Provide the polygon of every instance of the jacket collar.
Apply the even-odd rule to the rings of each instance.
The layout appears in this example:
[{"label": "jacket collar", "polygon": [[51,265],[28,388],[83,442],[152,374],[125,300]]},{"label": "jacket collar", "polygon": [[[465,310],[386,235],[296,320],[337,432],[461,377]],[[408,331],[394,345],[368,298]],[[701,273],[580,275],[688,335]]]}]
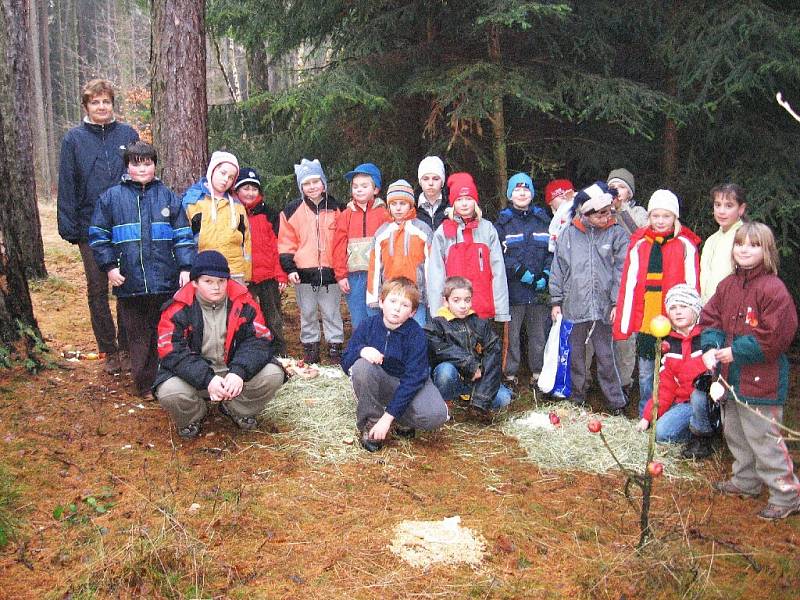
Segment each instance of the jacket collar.
[{"label": "jacket collar", "polygon": [[[445,318],[448,322],[458,318],[454,315],[446,305],[439,307],[436,313],[436,316]],[[470,309],[469,314],[468,312],[467,317],[474,314],[474,310]]]}]

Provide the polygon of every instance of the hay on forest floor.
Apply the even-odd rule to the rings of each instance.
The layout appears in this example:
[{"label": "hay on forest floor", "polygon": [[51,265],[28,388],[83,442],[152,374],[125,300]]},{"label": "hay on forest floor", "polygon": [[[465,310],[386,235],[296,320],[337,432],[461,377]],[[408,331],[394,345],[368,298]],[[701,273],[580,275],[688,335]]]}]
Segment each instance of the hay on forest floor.
[{"label": "hay on forest floor", "polygon": [[299,449],[315,461],[338,463],[353,460],[363,453],[355,437],[356,403],[350,380],[339,367],[320,367],[320,376],[310,379],[293,377],[280,388],[272,401],[268,403],[261,416],[267,420],[290,429],[274,435],[279,438],[292,439],[291,447]]},{"label": "hay on forest floor", "polygon": [[454,565],[464,563],[476,567],[481,563],[486,553],[486,542],[483,537],[460,525],[460,516],[454,516],[438,521],[403,521],[396,526],[390,549],[394,553],[412,566],[420,568],[427,568],[435,564]]},{"label": "hay on forest floor", "polygon": [[[590,418],[599,418],[602,422],[603,432],[610,446],[621,463],[627,468],[641,473],[647,456],[648,434],[636,431],[635,422],[624,417],[599,416],[577,407],[567,401],[543,406],[510,419],[500,428],[503,433],[517,439],[527,455],[525,460],[535,463],[545,469],[582,471],[597,473],[605,473],[618,467],[599,436],[588,431],[587,425]],[[681,444],[657,444],[655,457],[664,464],[664,475],[668,477],[690,479],[695,476],[689,462],[680,458]],[[560,418],[560,427],[552,427],[547,415],[554,411]]]}]

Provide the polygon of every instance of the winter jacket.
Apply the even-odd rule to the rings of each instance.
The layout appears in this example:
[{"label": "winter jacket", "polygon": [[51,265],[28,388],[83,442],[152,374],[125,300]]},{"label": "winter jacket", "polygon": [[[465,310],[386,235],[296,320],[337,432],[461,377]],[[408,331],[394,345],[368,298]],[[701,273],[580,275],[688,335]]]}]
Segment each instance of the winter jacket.
[{"label": "winter jacket", "polygon": [[[659,376],[659,402],[658,415],[660,419],[674,404],[685,403],[689,402],[691,395],[695,389],[693,383],[696,377],[707,370],[702,358],[701,337],[702,328],[696,324],[691,331],[685,336],[673,330],[663,341],[669,346],[662,356],[662,365]],[[651,422],[652,406],[652,397],[646,404],[642,417]]]},{"label": "winter jacket", "polygon": [[197,244],[198,253],[207,250],[216,250],[223,254],[228,262],[231,275],[243,277],[248,282],[252,278],[251,235],[245,208],[236,198],[227,193],[222,197],[212,198],[207,180],[204,176],[186,191],[182,198],[182,205],[188,216]]},{"label": "winter jacket", "polygon": [[355,201],[350,201],[338,216],[333,241],[333,262],[336,280],[345,279],[350,272],[367,271],[369,267],[370,255],[373,248],[375,233],[382,224],[392,221],[383,199],[377,198],[367,204],[366,210],[359,207]]},{"label": "winter jacket", "polygon": [[382,313],[367,318],[358,326],[348,344],[342,359],[342,368],[347,374],[358,359],[363,348],[374,347],[383,354],[382,368],[387,374],[401,380],[385,410],[395,418],[401,417],[412,400],[425,384],[429,377],[429,367],[425,334],[417,322],[410,318],[397,328],[392,330],[385,326]]},{"label": "winter jacket", "polygon": [[748,403],[766,405],[783,405],[787,398],[789,378],[789,364],[785,353],[793,341],[798,324],[796,307],[784,283],[775,275],[765,272],[763,265],[748,270],[739,268],[720,283],[715,294],[703,308],[700,324],[704,329],[702,333],[702,346],[704,351],[714,348],[732,348],[733,363],[722,365],[722,374],[734,388],[740,400]]},{"label": "winter jacket", "polygon": [[413,208],[408,214],[408,219],[399,224],[392,221],[382,225],[376,232],[373,249],[370,255],[366,295],[366,301],[369,306],[377,307],[382,283],[396,277],[406,277],[417,285],[421,294],[420,303],[424,305],[427,300],[425,275],[429,258],[431,231],[423,222],[414,217]]},{"label": "winter jacket", "polygon": [[[209,361],[202,354],[204,321],[200,301],[196,298],[194,285],[190,282],[181,288],[163,308],[157,330],[158,336],[157,350],[160,362],[153,389],[171,377],[177,376],[198,390],[206,389],[215,375]],[[227,328],[224,349],[224,361],[230,372],[239,376],[245,381],[249,381],[272,359],[271,345],[272,335],[266,325],[258,304],[249,294],[246,287],[230,279],[227,285]]]},{"label": "winter jacket", "polygon": [[[637,230],[630,241],[617,300],[617,309],[613,330],[614,340],[628,339],[635,332],[649,333],[649,319],[644,318],[645,302],[644,297],[647,286],[647,278],[650,254],[658,234],[648,227]],[[700,238],[688,228],[682,225],[678,234],[668,239],[661,245],[662,267],[660,282],[662,293],[661,315],[667,315],[663,302],[667,291],[679,283],[686,283],[699,291],[699,257],[698,246]]]},{"label": "winter jacket", "polygon": [[732,252],[736,231],[744,224],[740,219],[724,233],[721,228],[707,239],[703,245],[700,260],[700,284],[701,298],[704,304],[713,296],[719,283],[734,271],[734,265],[732,257]]},{"label": "winter jacket", "polygon": [[433,235],[427,277],[428,306],[431,315],[435,315],[442,303],[442,295],[445,279],[450,276],[462,276],[470,280],[473,286],[473,309],[480,318],[493,318],[497,321],[510,321],[508,289],[502,251],[496,230],[492,224],[479,216],[467,223],[456,215],[455,219],[447,218]]},{"label": "winter jacket", "polygon": [[122,286],[113,286],[113,293],[119,297],[127,297],[151,294],[172,294],[179,288],[179,271],[190,271],[195,252],[195,244],[187,217],[177,196],[158,179],[145,184],[135,183],[127,174],[122,177],[122,183],[104,192],[98,200],[89,230],[89,242],[99,269],[107,272],[117,267],[125,280]]},{"label": "winter jacket", "polygon": [[647,210],[643,207],[636,204],[633,200],[629,200],[621,205],[619,209],[614,211],[614,214],[617,222],[631,237],[639,228],[648,226],[649,219]]},{"label": "winter jacket", "polygon": [[437,311],[435,318],[428,322],[424,329],[428,341],[429,359],[432,367],[444,362],[452,363],[466,383],[470,384],[477,369],[481,368],[481,377],[475,381],[470,400],[474,405],[490,409],[501,385],[502,363],[502,345],[490,322],[477,316],[474,312],[463,318],[457,318],[445,305]]},{"label": "winter jacket", "polygon": [[431,205],[425,198],[424,193],[420,193],[418,197],[417,214],[417,218],[427,225],[432,231],[436,231],[443,221],[447,218],[446,213],[448,206],[448,202],[445,189],[443,188],[440,201],[433,212],[430,212]]},{"label": "winter jacket", "polygon": [[[526,211],[511,207],[503,209],[498,216],[495,226],[503,250],[509,295],[509,301],[512,306],[547,302],[546,289],[553,256],[548,249],[550,218],[542,207],[531,205]],[[536,290],[536,282],[544,278],[544,290]],[[532,281],[526,283],[521,280],[527,271],[532,277]]]},{"label": "winter jacket", "polygon": [[269,280],[275,280],[280,283],[288,283],[288,277],[281,267],[277,246],[277,238],[272,216],[264,201],[259,201],[252,208],[245,206],[250,230],[252,259],[252,276],[250,280],[254,283],[259,283]]},{"label": "winter jacket", "polygon": [[111,187],[118,184],[125,170],[123,159],[124,150],[131,144],[139,139],[138,133],[128,125],[114,121],[104,126],[84,121],[81,125],[69,130],[62,140],[59,168],[57,214],[59,236],[71,243],[88,241],[88,231],[97,200],[101,194]]},{"label": "winter jacket", "polygon": [[336,280],[333,265],[333,239],[337,218],[341,208],[335,198],[326,193],[318,205],[305,198],[299,198],[293,201],[281,212],[278,239],[278,249],[282,268],[288,275],[295,271],[299,274],[301,282],[317,286],[335,284]]},{"label": "winter jacket", "polygon": [[564,230],[569,226],[572,212],[572,203],[564,201],[554,213],[549,225],[548,230],[550,238],[548,248],[551,253],[555,253],[556,244],[558,239]]},{"label": "winter jacket", "polygon": [[610,311],[614,307],[628,243],[628,234],[611,219],[603,229],[588,225],[579,217],[575,217],[558,239],[549,282],[549,289],[552,305],[561,307],[563,318],[575,322],[603,321],[610,324]]}]

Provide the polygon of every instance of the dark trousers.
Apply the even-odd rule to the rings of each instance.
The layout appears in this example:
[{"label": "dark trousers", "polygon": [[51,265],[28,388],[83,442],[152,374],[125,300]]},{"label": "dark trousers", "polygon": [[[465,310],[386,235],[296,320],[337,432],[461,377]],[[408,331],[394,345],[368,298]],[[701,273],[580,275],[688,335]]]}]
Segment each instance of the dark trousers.
[{"label": "dark trousers", "polygon": [[87,242],[79,242],[79,248],[86,276],[88,303],[92,328],[99,351],[109,354],[128,349],[128,340],[120,320],[119,305],[117,309],[117,319],[119,330],[115,328],[108,301],[109,286],[107,274],[98,268],[92,250]]},{"label": "dark trousers", "polygon": [[155,294],[118,299],[118,306],[121,320],[128,335],[131,367],[131,374],[137,394],[141,396],[150,390],[154,381],[158,365],[157,346],[157,328],[161,313],[161,307],[171,296],[167,294]]},{"label": "dark trousers", "polygon": [[251,294],[259,303],[267,325],[273,336],[272,345],[273,355],[285,355],[286,351],[286,346],[283,331],[283,319],[281,311],[281,296],[277,281],[273,279],[263,281],[259,283],[249,283],[248,288]]},{"label": "dark trousers", "polygon": [[572,400],[579,403],[585,402],[586,390],[586,346],[590,338],[594,345],[595,356],[597,361],[597,372],[599,384],[608,404],[612,408],[621,408],[627,405],[627,400],[623,392],[621,381],[614,354],[611,325],[598,321],[574,323],[570,338],[571,351],[570,362],[570,370],[572,390]]}]

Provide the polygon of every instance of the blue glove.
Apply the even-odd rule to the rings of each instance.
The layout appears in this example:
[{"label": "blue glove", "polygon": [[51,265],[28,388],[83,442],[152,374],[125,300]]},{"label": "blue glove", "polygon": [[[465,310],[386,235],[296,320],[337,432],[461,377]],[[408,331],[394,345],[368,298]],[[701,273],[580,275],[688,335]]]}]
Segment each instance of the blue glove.
[{"label": "blue glove", "polygon": [[532,284],[533,282],[533,275],[530,271],[526,270],[520,279],[521,282],[525,284]]},{"label": "blue glove", "polygon": [[547,280],[544,276],[536,281],[536,288],[534,288],[538,291],[544,290],[547,285]]}]

